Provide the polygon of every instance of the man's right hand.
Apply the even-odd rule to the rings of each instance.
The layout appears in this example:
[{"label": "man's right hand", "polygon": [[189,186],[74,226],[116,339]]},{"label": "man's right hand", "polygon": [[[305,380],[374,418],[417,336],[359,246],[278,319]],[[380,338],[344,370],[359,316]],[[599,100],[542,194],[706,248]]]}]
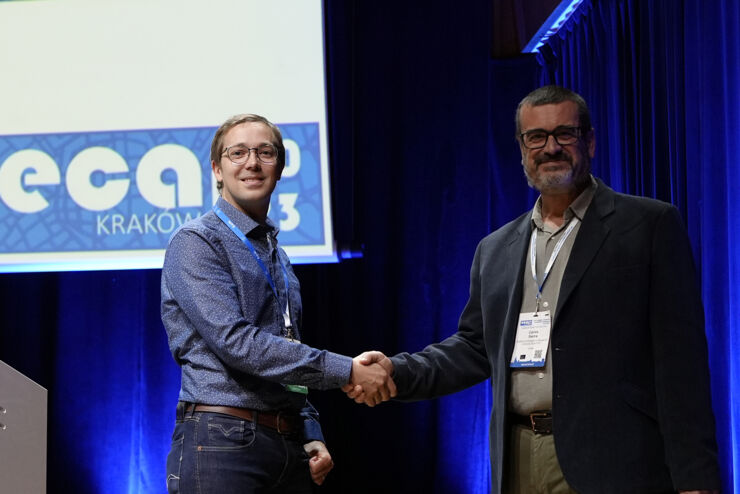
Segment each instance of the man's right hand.
[{"label": "man's right hand", "polygon": [[357,403],[364,403],[371,407],[395,397],[397,393],[395,384],[392,378],[393,366],[392,361],[381,352],[372,351],[361,354],[353,359],[352,369],[349,383],[341,388],[349,397]]}]

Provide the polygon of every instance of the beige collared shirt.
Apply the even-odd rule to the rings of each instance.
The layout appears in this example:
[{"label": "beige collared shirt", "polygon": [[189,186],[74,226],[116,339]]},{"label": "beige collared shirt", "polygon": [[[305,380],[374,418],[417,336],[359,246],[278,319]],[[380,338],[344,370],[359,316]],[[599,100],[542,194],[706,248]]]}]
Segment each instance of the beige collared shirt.
[{"label": "beige collared shirt", "polygon": [[[539,308],[540,312],[549,310],[552,323],[554,323],[560,287],[565,268],[584,216],[594,196],[598,184],[591,175],[591,184],[571,204],[565,212],[563,225],[556,229],[544,223],[541,210],[541,196],[537,201],[532,212],[532,225],[536,232],[536,272],[538,280],[542,280],[545,268],[557,243],[564,234],[571,219],[577,218],[575,227],[564,243],[551,269],[543,288]],[[537,410],[550,410],[552,406],[552,357],[551,344],[548,345],[545,367],[538,368],[512,369],[509,408],[513,412],[524,415]],[[532,276],[529,249],[527,249],[526,262],[522,280],[523,286],[522,304],[520,312],[534,312],[537,308],[537,284]]]}]

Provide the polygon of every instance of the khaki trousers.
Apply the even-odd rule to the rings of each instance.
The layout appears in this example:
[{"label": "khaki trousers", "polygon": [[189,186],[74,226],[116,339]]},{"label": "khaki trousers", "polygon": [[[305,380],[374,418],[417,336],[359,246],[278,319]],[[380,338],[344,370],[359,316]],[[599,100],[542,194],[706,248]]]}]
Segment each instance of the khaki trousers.
[{"label": "khaki trousers", "polygon": [[508,451],[509,457],[509,468],[505,476],[503,493],[508,494],[578,494],[567,483],[561,470],[555,451],[554,438],[552,434],[535,434],[532,430],[520,425],[514,425],[511,432],[511,438]]}]

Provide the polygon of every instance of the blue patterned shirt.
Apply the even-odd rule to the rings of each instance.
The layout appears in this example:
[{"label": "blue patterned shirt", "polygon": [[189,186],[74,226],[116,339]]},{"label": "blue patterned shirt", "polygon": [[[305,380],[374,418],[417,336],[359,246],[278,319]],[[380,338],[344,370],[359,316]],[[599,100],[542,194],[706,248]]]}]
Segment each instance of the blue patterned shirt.
[{"label": "blue patterned shirt", "polygon": [[[349,382],[352,358],[287,340],[283,312],[264,273],[248,248],[214,212],[210,212],[183,225],[171,237],[165,256],[161,285],[161,314],[172,354],[181,369],[180,401],[275,411],[280,410],[299,412],[304,416],[305,440],[323,440],[316,412],[303,394],[287,391],[283,384],[303,385],[316,389],[338,388]],[[296,337],[300,338],[301,305],[300,286],[285,252],[277,246],[277,229],[268,219],[266,224],[259,224],[220,197],[217,204],[248,238],[271,275],[283,304],[285,299],[284,277],[278,256],[288,272],[291,319]]]}]

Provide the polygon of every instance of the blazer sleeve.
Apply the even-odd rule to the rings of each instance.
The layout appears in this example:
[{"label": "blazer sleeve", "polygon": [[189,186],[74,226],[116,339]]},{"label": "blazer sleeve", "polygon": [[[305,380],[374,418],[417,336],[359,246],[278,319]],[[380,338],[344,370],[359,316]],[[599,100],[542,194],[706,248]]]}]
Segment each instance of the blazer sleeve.
[{"label": "blazer sleeve", "polygon": [[490,377],[490,369],[486,354],[483,335],[483,324],[480,283],[480,268],[481,244],[476,251],[470,273],[470,281],[469,298],[459,320],[457,332],[441,342],[430,345],[415,354],[401,353],[391,358],[394,365],[394,378],[398,391],[397,399],[409,401],[433,398],[463,390]]},{"label": "blazer sleeve", "polygon": [[710,384],[703,309],[689,241],[676,207],[668,207],[658,219],[652,243],[650,283],[650,324],[655,367],[655,377],[659,424],[664,440],[666,458],[675,488],[679,490],[719,488],[720,476],[718,468],[714,418],[711,407]]}]

